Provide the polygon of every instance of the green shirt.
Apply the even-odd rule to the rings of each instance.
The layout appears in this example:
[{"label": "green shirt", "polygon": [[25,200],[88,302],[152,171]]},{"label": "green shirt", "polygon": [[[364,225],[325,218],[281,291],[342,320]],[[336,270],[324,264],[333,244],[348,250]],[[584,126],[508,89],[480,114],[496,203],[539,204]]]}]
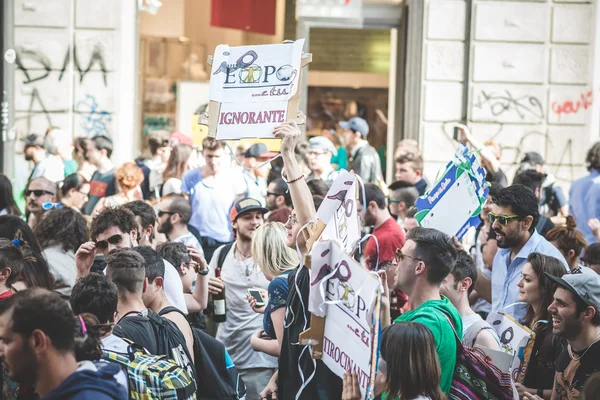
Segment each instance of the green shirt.
[{"label": "green shirt", "polygon": [[347,152],[345,148],[341,147],[337,149],[337,155],[331,157],[331,164],[336,164],[338,165],[337,170],[344,169],[348,168],[347,167]]},{"label": "green shirt", "polygon": [[[449,394],[453,375],[455,371],[457,352],[455,335],[446,317],[447,314],[453,322],[454,327],[462,341],[462,318],[452,303],[443,295],[441,300],[431,300],[424,303],[416,309],[408,311],[397,318],[393,323],[408,322],[418,322],[423,324],[431,330],[435,341],[441,368],[441,389],[445,394]],[[381,398],[385,400],[385,395]]]}]

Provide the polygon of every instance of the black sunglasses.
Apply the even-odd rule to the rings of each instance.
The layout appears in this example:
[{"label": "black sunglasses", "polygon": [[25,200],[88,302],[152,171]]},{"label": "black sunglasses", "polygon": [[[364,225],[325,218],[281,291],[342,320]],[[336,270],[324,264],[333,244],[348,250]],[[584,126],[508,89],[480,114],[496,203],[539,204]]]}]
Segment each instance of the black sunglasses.
[{"label": "black sunglasses", "polygon": [[267,196],[272,195],[277,197],[278,196],[283,196],[283,194],[272,192],[267,191]]},{"label": "black sunglasses", "polygon": [[178,213],[166,211],[159,211],[158,210],[157,215],[159,218],[166,214],[169,215],[174,215]]},{"label": "black sunglasses", "polygon": [[28,189],[24,191],[25,198],[26,197],[28,197],[33,193],[35,197],[40,197],[46,194],[54,196],[56,194],[45,190],[30,190]]},{"label": "black sunglasses", "polygon": [[109,244],[109,243],[113,245],[118,245],[122,242],[123,236],[125,234],[117,234],[112,236],[105,240],[95,242],[96,247],[102,251],[107,249]]}]

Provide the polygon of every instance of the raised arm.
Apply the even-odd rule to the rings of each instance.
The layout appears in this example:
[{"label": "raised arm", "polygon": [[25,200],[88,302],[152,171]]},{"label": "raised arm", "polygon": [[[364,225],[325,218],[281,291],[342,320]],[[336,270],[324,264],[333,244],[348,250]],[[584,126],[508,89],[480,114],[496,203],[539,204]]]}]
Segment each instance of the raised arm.
[{"label": "raised arm", "polygon": [[311,193],[302,174],[301,169],[295,157],[295,148],[300,138],[301,134],[296,122],[289,122],[275,128],[274,131],[275,136],[282,139],[281,150],[284,165],[284,169],[290,192],[294,208],[298,222],[303,225],[312,220],[316,220],[316,211],[313,202]]}]

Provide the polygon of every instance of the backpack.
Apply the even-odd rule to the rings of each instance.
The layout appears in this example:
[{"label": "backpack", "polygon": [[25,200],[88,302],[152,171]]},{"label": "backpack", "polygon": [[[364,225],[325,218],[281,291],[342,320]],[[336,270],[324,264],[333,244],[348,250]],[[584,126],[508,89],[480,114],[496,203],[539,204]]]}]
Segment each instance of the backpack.
[{"label": "backpack", "polygon": [[124,338],[129,344],[128,353],[125,354],[104,350],[103,355],[104,359],[120,364],[126,370],[129,384],[129,398],[133,400],[151,400],[155,399],[174,400],[182,399],[191,400],[196,399],[196,388],[193,378],[172,360],[165,355],[157,356],[149,355],[142,347]]},{"label": "backpack", "polygon": [[[193,333],[194,341],[194,356],[198,390],[198,400],[233,400],[244,399],[246,394],[246,387],[241,377],[232,362],[223,344],[215,339],[205,332],[190,325]],[[159,312],[161,316],[171,312],[177,312],[185,316],[180,310],[174,307],[167,307]]]},{"label": "backpack", "polygon": [[513,387],[510,374],[502,372],[501,370],[491,363],[491,359],[486,355],[484,351],[478,348],[470,348],[463,346],[461,341],[454,328],[452,321],[448,315],[444,313],[454,333],[456,341],[457,351],[456,365],[452,380],[449,396],[449,400],[513,400]]}]

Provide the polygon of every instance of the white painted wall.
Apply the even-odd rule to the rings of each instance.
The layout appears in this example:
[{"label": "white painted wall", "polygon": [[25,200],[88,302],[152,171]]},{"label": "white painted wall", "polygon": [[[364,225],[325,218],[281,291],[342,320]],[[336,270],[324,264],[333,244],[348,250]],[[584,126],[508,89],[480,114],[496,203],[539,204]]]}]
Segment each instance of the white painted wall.
[{"label": "white painted wall", "polygon": [[[597,4],[588,1],[566,0],[508,1],[474,0],[471,10],[471,26],[466,27],[467,2],[463,0],[425,0],[421,101],[419,125],[421,142],[427,167],[425,172],[432,180],[457,146],[452,139],[451,123],[465,117],[473,133],[483,141],[492,139],[503,146],[503,167],[510,181],[519,162],[526,151],[537,151],[545,157],[549,169],[565,187],[573,180],[585,174],[584,164],[586,151],[599,137],[600,111],[598,100],[600,93],[600,60],[597,56],[600,45],[597,30],[600,17]],[[463,104],[464,84],[468,85],[466,109]],[[465,65],[464,51],[470,51],[470,65]],[[465,28],[470,31],[470,43],[465,43]],[[465,68],[469,69],[468,81],[464,82]]]}]

